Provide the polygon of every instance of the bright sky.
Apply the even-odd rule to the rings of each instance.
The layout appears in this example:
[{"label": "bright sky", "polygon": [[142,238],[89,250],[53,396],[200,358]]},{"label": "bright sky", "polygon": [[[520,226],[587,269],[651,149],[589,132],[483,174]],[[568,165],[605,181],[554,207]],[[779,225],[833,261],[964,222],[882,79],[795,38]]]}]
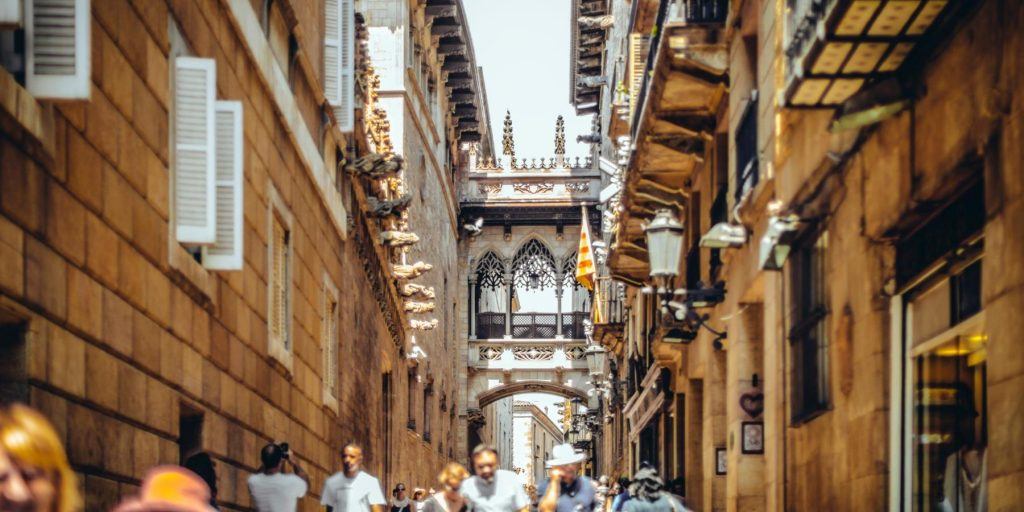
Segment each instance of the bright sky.
[{"label": "bright sky", "polygon": [[512,115],[516,156],[522,158],[549,158],[554,156],[555,121],[559,114],[565,116],[567,157],[588,156],[590,146],[576,143],[576,136],[590,133],[592,116],[576,117],[569,99],[570,0],[463,0],[467,15],[478,65],[483,67],[495,152],[500,156],[503,125],[506,108]]},{"label": "bright sky", "polygon": [[[589,155],[589,145],[576,143],[576,136],[590,133],[592,116],[577,117],[569,99],[570,0],[463,0],[469,23],[477,62],[483,69],[495,150],[500,156],[503,125],[506,109],[512,114],[516,155],[521,158],[549,158],[554,156],[555,123],[558,115],[565,116],[566,154],[571,157]],[[542,409],[546,408],[550,418],[559,424],[556,406],[565,398],[543,393],[529,393],[514,396],[516,400],[532,402]],[[553,297],[526,297],[519,297],[526,310],[554,310]],[[571,311],[571,298],[565,308]]]}]

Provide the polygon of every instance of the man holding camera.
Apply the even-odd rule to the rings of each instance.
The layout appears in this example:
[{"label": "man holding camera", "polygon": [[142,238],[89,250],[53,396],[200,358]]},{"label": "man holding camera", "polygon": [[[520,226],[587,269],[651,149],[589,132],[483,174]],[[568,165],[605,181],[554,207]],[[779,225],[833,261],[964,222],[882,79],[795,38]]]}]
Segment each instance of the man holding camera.
[{"label": "man holding camera", "polygon": [[[296,512],[297,501],[305,495],[308,489],[308,477],[304,470],[290,457],[287,443],[276,444],[272,443],[265,446],[261,452],[261,459],[262,465],[259,472],[249,476],[248,485],[255,510],[259,512],[271,511],[276,512]],[[286,460],[291,466],[293,473],[284,473]]]}]

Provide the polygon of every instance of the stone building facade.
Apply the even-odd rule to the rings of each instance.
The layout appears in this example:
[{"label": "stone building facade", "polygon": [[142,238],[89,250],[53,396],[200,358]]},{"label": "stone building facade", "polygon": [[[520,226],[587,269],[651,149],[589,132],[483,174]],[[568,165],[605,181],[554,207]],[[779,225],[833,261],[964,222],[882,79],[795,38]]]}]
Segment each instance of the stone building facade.
[{"label": "stone building facade", "polygon": [[[207,451],[217,463],[219,503],[228,510],[251,507],[245,479],[259,466],[258,451],[268,441],[285,441],[311,476],[310,492],[299,508],[315,511],[324,479],[340,467],[339,449],[350,440],[364,445],[367,467],[387,488],[400,481],[428,484],[453,453],[456,394],[453,304],[441,304],[455,286],[454,168],[461,143],[480,140],[474,124],[450,113],[455,105],[479,105],[480,87],[456,101],[446,83],[430,22],[460,20],[461,4],[455,2],[437,18],[426,16],[426,2],[394,2],[392,7],[417,23],[404,33],[422,50],[402,61],[412,78],[401,87],[433,93],[431,99],[406,94],[416,109],[395,110],[381,98],[395,91],[374,81],[402,70],[373,71],[361,44],[381,2],[315,1],[78,1],[77,76],[64,83],[81,86],[48,92],[8,45],[3,48],[0,156],[0,384],[4,398],[22,399],[41,410],[56,425],[84,488],[88,510],[105,510],[135,490],[146,469],[161,463],[178,463],[197,451]],[[404,210],[405,234],[419,232],[422,242],[407,251],[380,242],[392,223],[381,210],[380,181],[360,174],[377,151],[389,159],[387,135],[405,161],[403,185],[415,198]],[[219,224],[215,243],[201,250],[183,227],[215,209],[182,192],[198,161],[220,166],[237,181],[218,181],[217,213],[238,222]],[[407,282],[434,287],[434,311],[421,314],[402,293]],[[214,99],[230,102],[222,111],[235,125],[193,116],[197,96],[205,116]],[[419,282],[404,273],[403,258],[435,265]],[[327,39],[347,48],[336,75]],[[431,120],[413,113],[424,101],[436,103]],[[338,8],[340,35],[324,21]],[[464,41],[446,48],[470,57]],[[410,124],[432,135],[430,140],[414,137]],[[371,35],[369,56],[377,66]]]},{"label": "stone building facade", "polygon": [[[934,510],[945,499],[958,511],[985,497],[989,511],[1018,509],[1024,449],[1020,442],[1022,361],[1013,336],[1021,301],[1018,268],[1023,268],[1020,166],[1021,73],[1018,52],[1024,11],[1018,3],[993,0],[969,4],[878,2],[865,13],[862,2],[776,2],[750,1],[610,3],[615,21],[602,71],[611,86],[600,93],[607,157],[621,156],[622,193],[613,207],[608,276],[625,285],[623,321],[598,324],[594,333],[616,354],[626,424],[605,426],[624,456],[605,470],[631,472],[643,458],[654,456],[664,472],[684,477],[687,506],[699,510]],[[650,267],[641,221],[667,207],[685,228],[675,287],[696,291],[724,282],[707,303],[688,301],[699,316],[663,317],[658,297],[641,293]],[[667,419],[655,428],[655,442],[645,446],[643,430],[659,417]],[[605,3],[580,1],[583,12]],[[915,7],[894,18],[894,8]],[[631,69],[645,70],[631,84]],[[622,34],[620,18],[632,28]]]},{"label": "stone building facade", "polygon": [[534,404],[529,402],[518,401],[514,404],[513,419],[513,429],[515,448],[513,465],[527,489],[535,491],[538,483],[546,480],[545,462],[551,458],[551,451],[554,446],[563,442],[564,437],[562,432],[546,413]]}]

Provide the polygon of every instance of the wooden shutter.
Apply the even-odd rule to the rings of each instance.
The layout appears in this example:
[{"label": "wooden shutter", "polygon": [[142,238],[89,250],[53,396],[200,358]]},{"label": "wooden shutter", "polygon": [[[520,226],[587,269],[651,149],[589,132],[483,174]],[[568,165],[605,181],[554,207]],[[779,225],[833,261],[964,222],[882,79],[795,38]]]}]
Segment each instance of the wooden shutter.
[{"label": "wooden shutter", "polygon": [[271,327],[272,342],[280,344],[286,351],[290,351],[290,343],[288,337],[288,287],[289,281],[287,260],[288,256],[289,233],[280,219],[274,216],[271,237],[271,251],[272,265],[270,282],[271,290],[271,302],[268,314]]},{"label": "wooden shutter", "polygon": [[215,104],[216,146],[215,154],[216,240],[212,245],[203,247],[203,265],[214,270],[241,270],[243,266],[243,173],[242,104],[238,101],[217,101]]},{"label": "wooden shutter", "polygon": [[341,68],[341,39],[340,24],[341,14],[339,0],[325,0],[325,19],[324,64],[324,87],[327,100],[331,106],[339,105],[341,100],[340,76]]},{"label": "wooden shutter", "polygon": [[89,99],[91,89],[90,60],[90,0],[25,0],[26,89],[37,98],[50,99]]},{"label": "wooden shutter", "polygon": [[210,244],[216,240],[215,176],[215,87],[216,73],[214,60],[189,57],[177,57],[175,61],[174,100],[174,152],[175,170],[174,210],[176,221],[176,233],[179,243]]},{"label": "wooden shutter", "polygon": [[637,107],[637,103],[640,89],[643,85],[644,74],[646,71],[646,67],[650,44],[649,36],[637,33],[632,33],[629,37],[629,102],[630,120],[633,116],[633,113]]},{"label": "wooden shutter", "polygon": [[335,107],[335,117],[342,132],[351,132],[354,128],[354,119],[355,99],[354,95],[355,85],[355,23],[354,0],[336,0],[339,4],[339,41],[340,52],[338,81],[339,85],[339,100]]}]

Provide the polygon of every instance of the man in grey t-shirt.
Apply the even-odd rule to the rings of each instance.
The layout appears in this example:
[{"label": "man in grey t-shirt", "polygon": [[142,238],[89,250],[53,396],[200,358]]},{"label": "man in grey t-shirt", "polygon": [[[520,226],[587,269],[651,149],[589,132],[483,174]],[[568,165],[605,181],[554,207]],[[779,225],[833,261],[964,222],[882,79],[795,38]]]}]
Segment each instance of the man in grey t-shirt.
[{"label": "man in grey t-shirt", "polygon": [[475,475],[465,480],[461,487],[462,493],[472,505],[475,512],[528,512],[530,501],[516,474],[510,471],[499,469],[499,456],[495,448],[487,445],[479,445],[472,452],[471,459]]}]

